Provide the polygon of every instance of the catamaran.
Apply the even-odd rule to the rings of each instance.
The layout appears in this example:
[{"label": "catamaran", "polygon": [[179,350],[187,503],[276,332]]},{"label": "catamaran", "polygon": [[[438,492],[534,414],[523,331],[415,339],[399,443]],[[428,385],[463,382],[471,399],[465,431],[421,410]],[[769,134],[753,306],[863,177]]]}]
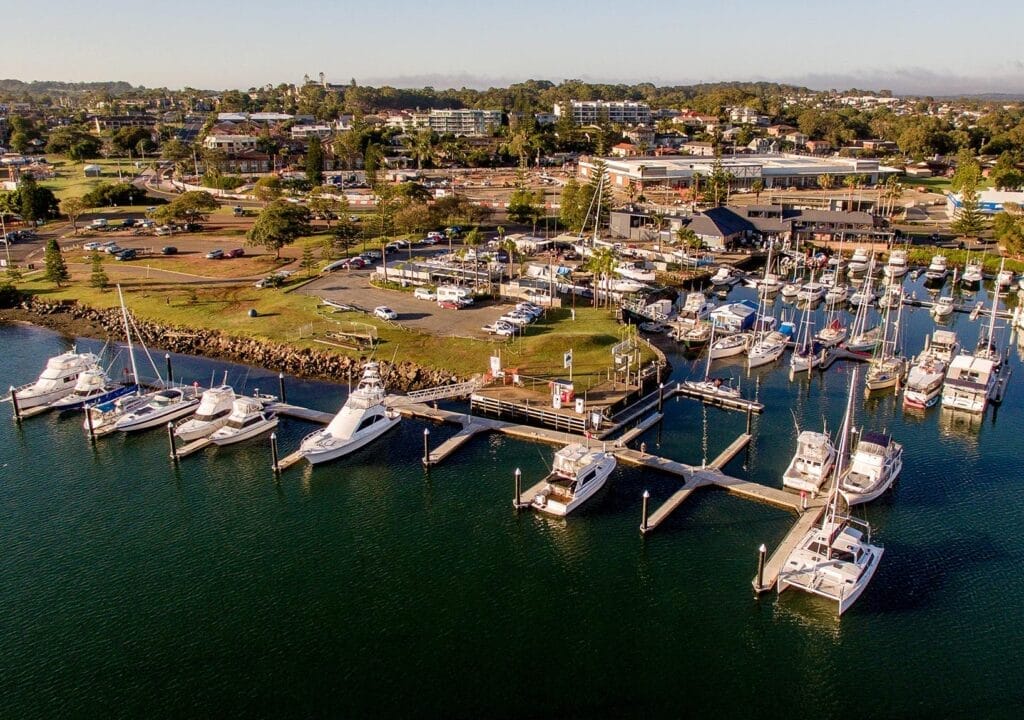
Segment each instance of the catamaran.
[{"label": "catamaran", "polygon": [[838,478],[843,474],[850,430],[850,417],[856,384],[857,368],[851,378],[847,408],[842,428],[836,462],[832,474],[833,485],[821,524],[814,527],[804,535],[786,559],[778,576],[777,587],[780,594],[791,587],[824,597],[837,603],[839,616],[848,610],[868,586],[884,553],[883,547],[871,544],[870,525],[838,512]]}]

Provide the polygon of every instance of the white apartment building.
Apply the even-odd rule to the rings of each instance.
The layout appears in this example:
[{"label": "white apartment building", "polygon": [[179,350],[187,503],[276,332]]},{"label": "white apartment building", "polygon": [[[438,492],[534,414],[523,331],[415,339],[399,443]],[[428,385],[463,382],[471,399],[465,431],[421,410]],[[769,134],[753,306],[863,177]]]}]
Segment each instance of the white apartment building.
[{"label": "white apartment building", "polygon": [[645,124],[651,124],[651,111],[648,103],[628,101],[581,101],[573,100],[568,103],[560,102],[554,104],[553,112],[556,117],[571,116],[573,123],[579,125],[610,123],[629,125]]},{"label": "white apartment building", "polygon": [[389,116],[386,121],[387,127],[396,127],[406,131],[428,128],[439,134],[452,134],[458,136],[488,136],[502,123],[502,110],[454,109],[432,109],[428,112],[402,113]]},{"label": "white apartment building", "polygon": [[290,131],[292,139],[306,139],[314,136],[323,139],[329,137],[334,131],[334,126],[327,124],[318,124],[314,125],[297,125],[292,127]]},{"label": "white apartment building", "polygon": [[235,153],[247,150],[256,149],[258,138],[250,135],[241,135],[211,134],[206,136],[203,142],[203,147],[212,150],[222,150],[231,153]]}]

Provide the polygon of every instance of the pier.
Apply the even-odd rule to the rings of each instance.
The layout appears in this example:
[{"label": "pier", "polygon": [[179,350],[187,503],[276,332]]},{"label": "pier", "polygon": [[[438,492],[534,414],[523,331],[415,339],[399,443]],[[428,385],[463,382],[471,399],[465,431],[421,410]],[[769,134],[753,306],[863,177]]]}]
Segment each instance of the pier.
[{"label": "pier", "polygon": [[752,584],[756,593],[760,594],[774,588],[782,568],[787,558],[807,532],[820,520],[825,511],[825,506],[823,502],[818,506],[802,513],[800,517],[780,543],[770,557],[764,567],[760,585],[757,576],[753,577]]}]

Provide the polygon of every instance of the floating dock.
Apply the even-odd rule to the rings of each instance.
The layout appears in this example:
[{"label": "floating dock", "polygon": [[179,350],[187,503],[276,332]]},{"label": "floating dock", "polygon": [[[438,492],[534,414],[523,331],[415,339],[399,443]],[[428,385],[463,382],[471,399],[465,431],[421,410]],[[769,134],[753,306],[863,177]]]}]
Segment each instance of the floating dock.
[{"label": "floating dock", "polygon": [[824,502],[821,505],[802,513],[800,517],[769,558],[765,565],[761,584],[759,584],[757,575],[753,578],[752,583],[755,592],[759,594],[770,590],[774,588],[782,568],[787,558],[807,532],[820,520],[826,509]]},{"label": "floating dock", "polygon": [[178,458],[183,458],[195,453],[211,445],[213,440],[209,437],[205,437],[188,443],[176,449],[175,453]]},{"label": "floating dock", "polygon": [[762,413],[765,407],[763,403],[742,398],[733,398],[723,397],[715,393],[690,387],[684,384],[679,384],[672,392],[688,397],[701,400],[703,403],[725,409],[746,412]]}]

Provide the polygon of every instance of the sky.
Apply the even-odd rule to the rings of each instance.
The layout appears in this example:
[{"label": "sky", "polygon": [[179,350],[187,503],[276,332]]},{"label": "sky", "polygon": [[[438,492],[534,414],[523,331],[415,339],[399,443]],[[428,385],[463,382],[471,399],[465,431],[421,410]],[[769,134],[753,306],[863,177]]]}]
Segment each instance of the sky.
[{"label": "sky", "polygon": [[650,0],[640,3],[606,0],[335,0],[248,0],[244,3],[189,0],[156,3],[116,0],[54,0],[17,4],[7,12],[0,77],[33,80],[91,81],[120,80],[149,87],[223,89],[296,82],[324,71],[328,81],[407,87],[498,87],[528,79],[669,84],[758,80],[790,82],[818,89],[857,87],[923,94],[1024,92],[1024,44],[1017,40],[1024,24],[1024,1],[990,0],[977,6],[958,0],[862,0],[855,2],[828,0]]}]

